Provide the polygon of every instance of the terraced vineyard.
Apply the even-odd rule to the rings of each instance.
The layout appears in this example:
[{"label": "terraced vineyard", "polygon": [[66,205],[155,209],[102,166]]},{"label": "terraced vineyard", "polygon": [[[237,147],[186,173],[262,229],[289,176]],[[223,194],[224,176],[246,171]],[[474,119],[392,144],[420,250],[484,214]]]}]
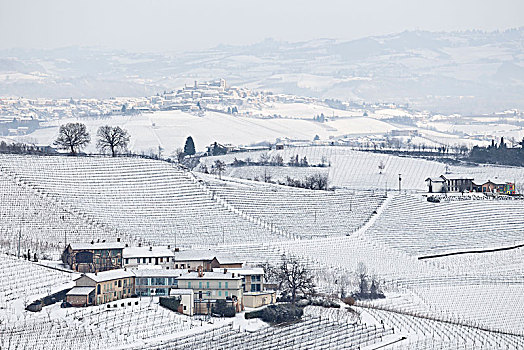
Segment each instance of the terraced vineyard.
[{"label": "terraced vineyard", "polygon": [[[359,317],[311,313],[304,322],[281,328],[266,327],[252,332],[240,331],[227,320],[209,324],[173,314],[145,301],[109,309],[95,308],[72,312],[53,306],[49,315],[23,312],[23,304],[57,289],[70,285],[73,275],[10,256],[0,255],[0,313],[7,322],[0,324],[0,348],[116,348],[227,348],[232,345],[248,348],[355,348],[369,346],[382,346],[387,349],[462,348],[522,348],[524,332],[521,316],[524,312],[523,248],[479,254],[467,254],[420,260],[419,257],[440,253],[508,246],[522,242],[524,201],[470,200],[429,203],[419,194],[389,193],[344,188],[333,191],[312,191],[237,179],[218,180],[214,176],[187,173],[168,163],[138,158],[2,156],[0,160],[0,198],[1,248],[3,253],[17,253],[19,238],[22,254],[29,249],[40,256],[56,256],[67,241],[112,240],[119,236],[126,242],[147,242],[184,247],[212,248],[222,253],[232,253],[249,263],[278,263],[283,254],[295,256],[312,270],[320,293],[333,294],[356,289],[355,272],[362,264],[380,283],[387,297],[383,300],[359,304],[353,308]],[[366,178],[367,169],[354,167],[355,178]],[[137,322],[142,316],[155,322]],[[100,340],[92,343],[91,336]]]}]

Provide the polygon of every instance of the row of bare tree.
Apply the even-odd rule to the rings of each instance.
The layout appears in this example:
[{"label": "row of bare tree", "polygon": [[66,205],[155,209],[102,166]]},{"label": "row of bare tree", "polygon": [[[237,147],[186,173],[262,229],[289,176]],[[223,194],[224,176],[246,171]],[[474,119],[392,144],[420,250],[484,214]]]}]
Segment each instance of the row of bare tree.
[{"label": "row of bare tree", "polygon": [[[60,149],[69,150],[72,155],[76,154],[91,142],[91,138],[84,123],[69,123],[60,126],[58,138],[52,143]],[[130,140],[130,136],[127,131],[117,126],[114,127],[107,125],[99,127],[97,134],[97,148],[104,153],[110,151],[112,156],[115,157],[119,151],[121,152],[126,151]]]}]

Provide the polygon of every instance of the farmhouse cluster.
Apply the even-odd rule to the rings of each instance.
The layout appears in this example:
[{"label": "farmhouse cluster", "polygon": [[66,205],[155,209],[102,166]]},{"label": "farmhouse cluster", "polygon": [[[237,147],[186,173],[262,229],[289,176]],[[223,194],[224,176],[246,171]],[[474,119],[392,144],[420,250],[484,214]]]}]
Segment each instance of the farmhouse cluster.
[{"label": "farmhouse cluster", "polygon": [[493,181],[489,179],[483,180],[479,180],[469,177],[468,177],[442,175],[438,177],[428,177],[425,181],[428,187],[428,193],[469,192],[476,192],[488,194],[494,194],[515,195],[516,193],[515,183],[513,182],[497,180]]},{"label": "farmhouse cluster", "polygon": [[247,307],[258,307],[276,302],[275,291],[266,290],[263,267],[244,267],[243,262],[231,255],[222,255],[210,250],[182,250],[168,246],[130,247],[119,242],[112,242],[70,243],[62,254],[62,261],[72,269],[83,274],[75,282],[75,286],[67,294],[66,301],[73,306],[98,305],[135,296],[156,296],[173,298],[179,303],[178,311],[186,315],[201,314],[208,314],[218,300],[224,300],[238,312]]}]

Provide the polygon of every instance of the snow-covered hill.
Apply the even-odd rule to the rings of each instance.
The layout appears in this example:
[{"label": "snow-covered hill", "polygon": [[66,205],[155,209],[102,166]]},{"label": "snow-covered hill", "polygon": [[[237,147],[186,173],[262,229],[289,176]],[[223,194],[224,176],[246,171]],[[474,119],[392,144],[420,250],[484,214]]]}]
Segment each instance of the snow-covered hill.
[{"label": "snow-covered hill", "polygon": [[11,95],[41,97],[99,97],[148,95],[198,80],[206,80],[223,77],[235,84],[246,85],[255,88],[308,96],[370,101],[390,101],[407,103],[420,109],[452,113],[488,112],[513,108],[524,109],[521,97],[524,89],[524,58],[522,46],[524,28],[499,32],[483,32],[477,31],[442,33],[414,31],[378,37],[369,37],[346,42],[328,39],[294,43],[278,42],[271,39],[247,46],[220,46],[212,49],[175,55],[115,52],[89,48],[68,48],[52,50],[0,50],[0,95]]}]

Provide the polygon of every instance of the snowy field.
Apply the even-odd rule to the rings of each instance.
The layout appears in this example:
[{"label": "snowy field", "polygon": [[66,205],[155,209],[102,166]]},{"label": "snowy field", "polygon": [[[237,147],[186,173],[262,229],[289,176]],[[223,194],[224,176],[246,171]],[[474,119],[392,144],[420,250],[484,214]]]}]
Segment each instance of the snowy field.
[{"label": "snowy field", "polygon": [[[322,141],[341,136],[382,135],[396,129],[413,129],[413,127],[394,125],[383,120],[384,114],[366,117],[354,115],[328,121],[324,123],[314,122],[312,118],[316,112],[327,108],[306,104],[282,104],[282,110],[277,108],[273,110],[276,114],[290,115],[292,117],[268,119],[236,116],[214,112],[206,112],[203,117],[180,111],[164,111],[131,116],[114,116],[106,118],[73,118],[57,120],[42,123],[42,128],[25,136],[12,137],[22,142],[51,145],[57,136],[59,126],[71,122],[80,122],[86,124],[93,141],[96,137],[96,130],[103,125],[119,125],[131,134],[129,149],[136,153],[157,154],[159,145],[163,150],[163,155],[171,157],[176,149],[182,148],[187,137],[192,135],[197,151],[206,151],[205,147],[215,142],[224,144],[247,145],[263,142],[274,143],[277,138],[312,141],[317,134]],[[447,133],[429,130],[421,130],[423,137],[417,137],[412,140],[413,144],[423,144],[427,146],[456,145],[464,144],[470,146],[484,143],[480,141],[464,138]],[[95,141],[84,150],[88,153],[96,153]],[[303,113],[312,117],[302,118],[294,117]],[[387,113],[395,114],[394,110],[379,113]]]},{"label": "snowy field", "polygon": [[[350,186],[334,191],[311,191],[228,177],[221,180],[212,175],[187,173],[168,163],[138,158],[0,156],[0,190],[1,206],[2,252],[16,253],[18,236],[21,228],[22,251],[55,254],[63,244],[63,233],[79,241],[120,236],[124,242],[141,242],[189,247],[212,247],[221,253],[231,252],[249,263],[278,262],[283,253],[294,255],[312,269],[320,291],[330,294],[356,289],[355,271],[362,263],[381,284],[387,299],[356,306],[357,316],[333,311],[309,311],[303,322],[279,329],[238,320],[213,319],[208,323],[173,313],[158,306],[157,301],[131,299],[120,302],[113,308],[62,309],[56,304],[37,314],[23,311],[24,304],[71,285],[73,275],[9,256],[0,255],[0,316],[3,321],[0,325],[0,348],[14,349],[119,348],[125,349],[220,348],[232,343],[247,348],[346,348],[349,340],[354,348],[371,349],[382,346],[386,349],[462,348],[466,349],[489,348],[521,349],[524,345],[524,330],[521,320],[524,313],[523,249],[420,260],[420,256],[436,253],[509,246],[522,242],[524,201],[475,200],[428,203],[418,194],[389,192],[385,198],[379,178],[390,178],[394,189],[398,171],[404,172],[403,185],[414,191],[423,189],[423,177],[440,175],[446,168],[442,163],[354,151],[341,147],[307,147],[279,150],[285,160],[298,153],[315,164],[328,157],[330,181]],[[517,176],[520,169],[491,167],[462,168],[450,166],[451,173],[467,172],[480,175]],[[384,174],[378,174],[380,160],[386,163]],[[223,156],[231,161],[238,154]],[[146,318],[152,322],[136,322]]]},{"label": "snowy field", "polygon": [[[313,146],[309,147],[291,147],[280,150],[234,153],[223,156],[207,157],[201,159],[202,163],[210,167],[216,159],[221,159],[227,164],[231,164],[235,158],[242,160],[249,158],[254,161],[258,161],[262,153],[266,153],[271,157],[280,154],[285,162],[289,162],[290,157],[298,155],[300,160],[305,156],[310,164],[320,164],[323,157],[330,166],[321,170],[317,168],[278,167],[270,166],[266,167],[268,173],[275,174],[275,178],[285,179],[287,175],[297,178],[303,178],[310,173],[318,171],[327,172],[329,176],[329,185],[333,187],[341,187],[359,190],[377,190],[381,191],[398,189],[398,176],[402,174],[401,189],[416,191],[428,191],[424,180],[429,177],[437,177],[446,173],[446,164],[441,162],[369,152],[355,151],[348,147],[336,146]],[[464,166],[448,165],[448,176],[468,176],[480,181],[489,179],[514,182],[519,185],[524,184],[524,168],[486,165],[472,166]],[[235,177],[252,179],[256,176],[260,177],[264,169],[248,167],[239,168],[233,167],[227,167],[226,174]],[[379,167],[380,163],[385,165],[381,175]]]}]

